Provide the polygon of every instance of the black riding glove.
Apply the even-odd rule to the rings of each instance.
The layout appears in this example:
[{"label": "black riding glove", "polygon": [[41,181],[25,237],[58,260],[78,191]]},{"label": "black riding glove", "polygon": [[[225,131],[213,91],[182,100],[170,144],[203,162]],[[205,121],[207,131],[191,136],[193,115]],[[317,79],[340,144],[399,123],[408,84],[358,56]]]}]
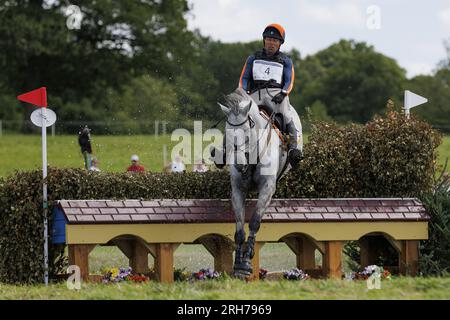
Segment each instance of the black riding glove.
[{"label": "black riding glove", "polygon": [[282,91],[276,95],[272,98],[272,101],[277,104],[281,104],[284,99],[285,98],[287,94],[284,92]]}]

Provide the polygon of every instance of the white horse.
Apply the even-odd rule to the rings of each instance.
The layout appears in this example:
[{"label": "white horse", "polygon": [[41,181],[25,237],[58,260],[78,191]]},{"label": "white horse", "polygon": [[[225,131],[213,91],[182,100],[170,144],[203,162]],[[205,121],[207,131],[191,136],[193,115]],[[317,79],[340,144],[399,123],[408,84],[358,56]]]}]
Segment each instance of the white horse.
[{"label": "white horse", "polygon": [[[231,165],[230,172],[232,192],[232,205],[236,222],[235,242],[236,246],[233,275],[240,278],[250,275],[253,271],[251,261],[254,255],[254,248],[256,235],[260,227],[262,218],[276,190],[276,182],[291,169],[287,155],[287,145],[283,143],[281,134],[273,126],[273,116],[269,117],[262,112],[254,100],[243,90],[239,88],[226,97],[225,105],[218,103],[226,115],[226,163]],[[256,211],[252,216],[249,225],[249,234],[247,243],[245,243],[246,236],[244,228],[245,220],[245,200],[248,191],[255,186],[258,192]],[[298,146],[302,151],[303,145],[301,124],[298,114],[291,105],[291,110],[297,131]]]}]

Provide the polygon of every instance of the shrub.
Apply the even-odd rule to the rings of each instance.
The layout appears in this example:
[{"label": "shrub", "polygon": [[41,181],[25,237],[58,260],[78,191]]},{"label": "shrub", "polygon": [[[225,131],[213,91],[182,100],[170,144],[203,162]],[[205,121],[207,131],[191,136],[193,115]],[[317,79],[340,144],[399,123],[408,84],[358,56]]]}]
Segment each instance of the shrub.
[{"label": "shrub", "polygon": [[420,256],[419,263],[420,269],[423,275],[428,275],[441,276],[450,274],[450,182],[448,177],[446,178],[441,177],[440,179],[437,179],[436,186],[434,191],[425,195],[422,199],[423,203],[431,217],[429,224],[429,239],[425,241],[420,241]]},{"label": "shrub", "polygon": [[300,195],[306,197],[416,197],[432,190],[434,166],[436,161],[436,148],[442,143],[442,136],[428,124],[413,116],[409,119],[400,113],[391,111],[384,117],[377,116],[372,120],[363,126],[352,124],[344,127],[328,123],[321,123],[314,125],[311,135],[304,149],[305,157],[302,163],[302,169],[290,174],[277,185],[277,196],[288,197],[292,194]]}]

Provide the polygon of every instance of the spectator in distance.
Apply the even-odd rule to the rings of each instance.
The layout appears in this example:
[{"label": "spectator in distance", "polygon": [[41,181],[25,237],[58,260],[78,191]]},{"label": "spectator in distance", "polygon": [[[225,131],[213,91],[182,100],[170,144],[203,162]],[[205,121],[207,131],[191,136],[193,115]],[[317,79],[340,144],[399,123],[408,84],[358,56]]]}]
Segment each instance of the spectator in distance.
[{"label": "spectator in distance", "polygon": [[139,157],[136,155],[132,155],[131,160],[131,167],[130,165],[127,169],[128,172],[145,172],[145,168],[141,165],[139,165]]},{"label": "spectator in distance", "polygon": [[91,171],[100,172],[102,171],[98,168],[98,161],[96,157],[92,157],[92,164],[89,170]]},{"label": "spectator in distance", "polygon": [[81,152],[83,156],[85,169],[89,170],[92,165],[91,160],[92,162],[92,150],[91,143],[90,130],[87,125],[85,127],[81,128],[81,129],[78,134],[78,141],[81,148]]},{"label": "spectator in distance", "polygon": [[200,159],[202,160],[197,160],[193,167],[193,172],[206,172],[208,171],[208,167],[205,164],[205,163],[204,159]]},{"label": "spectator in distance", "polygon": [[180,155],[178,155],[174,158],[176,159],[171,163],[170,170],[172,172],[185,172],[186,170],[185,165],[182,160]]}]

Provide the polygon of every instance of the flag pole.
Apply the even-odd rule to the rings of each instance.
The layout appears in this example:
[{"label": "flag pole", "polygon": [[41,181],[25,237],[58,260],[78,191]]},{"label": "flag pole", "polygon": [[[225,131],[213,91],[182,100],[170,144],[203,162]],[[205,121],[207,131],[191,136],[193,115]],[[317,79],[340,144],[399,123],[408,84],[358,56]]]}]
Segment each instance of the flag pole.
[{"label": "flag pole", "polygon": [[47,150],[46,135],[47,131],[46,120],[46,107],[41,107],[42,117],[42,152],[43,174],[43,202],[44,224],[44,281],[47,287],[49,279],[48,260],[48,209],[47,186],[47,180],[46,182],[47,174]]},{"label": "flag pole", "polygon": [[[44,226],[44,279],[45,285],[48,285],[49,279],[49,269],[48,258],[49,254],[48,249],[48,208],[47,185],[47,143],[46,138],[47,120],[47,96],[46,87],[42,87],[17,96],[17,100],[24,102],[40,107],[40,113],[37,114],[36,122],[33,121],[33,113],[31,119],[34,124],[38,126],[41,125],[42,129],[42,160],[43,170],[42,168],[43,176],[43,204]],[[55,119],[49,122],[56,120],[56,116],[54,114]],[[52,115],[51,111],[50,115]]]},{"label": "flag pole", "polygon": [[409,92],[405,91],[404,96],[404,111],[407,119],[409,119],[410,118],[409,97],[408,93]]}]

